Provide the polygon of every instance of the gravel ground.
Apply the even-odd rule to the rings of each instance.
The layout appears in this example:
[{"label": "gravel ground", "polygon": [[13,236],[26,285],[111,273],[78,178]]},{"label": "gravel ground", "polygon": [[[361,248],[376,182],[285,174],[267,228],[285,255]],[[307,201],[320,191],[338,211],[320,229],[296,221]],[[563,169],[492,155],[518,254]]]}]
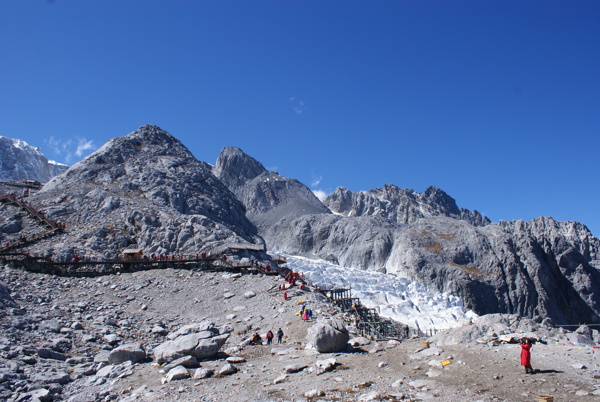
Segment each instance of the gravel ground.
[{"label": "gravel ground", "polygon": [[[19,308],[8,312],[1,318],[0,351],[0,399],[17,401],[34,400],[31,393],[42,388],[50,390],[45,400],[234,401],[353,400],[534,401],[541,395],[553,395],[555,401],[588,401],[600,399],[600,375],[590,347],[564,345],[552,342],[533,345],[531,362],[538,373],[526,376],[519,362],[520,346],[512,344],[493,346],[475,343],[455,346],[430,347],[421,351],[424,338],[395,342],[370,342],[347,353],[321,354],[306,348],[306,329],[314,323],[302,321],[296,314],[302,301],[314,310],[316,319],[341,314],[317,293],[290,290],[291,300],[284,301],[278,288],[282,282],[279,278],[260,275],[237,275],[166,269],[91,278],[63,278],[5,268],[0,271],[0,282],[6,284]],[[232,355],[244,358],[245,362],[233,363],[239,370],[235,374],[195,380],[191,378],[163,383],[162,368],[149,360],[134,365],[131,374],[96,382],[96,371],[105,364],[92,362],[94,357],[123,343],[140,342],[148,353],[165,340],[166,333],[204,319],[232,327],[231,335],[219,357],[200,362],[201,367],[217,371],[226,363],[225,358]],[[232,350],[255,331],[264,336],[269,328],[275,332],[280,326],[285,333],[284,344],[248,346]],[[43,358],[35,354],[41,347],[60,351],[72,360],[63,361]],[[335,358],[335,370],[323,372],[316,367],[316,361]],[[297,372],[286,374],[286,367],[293,366]],[[440,361],[446,359],[452,363],[442,367]],[[52,382],[46,378],[63,378]]]}]

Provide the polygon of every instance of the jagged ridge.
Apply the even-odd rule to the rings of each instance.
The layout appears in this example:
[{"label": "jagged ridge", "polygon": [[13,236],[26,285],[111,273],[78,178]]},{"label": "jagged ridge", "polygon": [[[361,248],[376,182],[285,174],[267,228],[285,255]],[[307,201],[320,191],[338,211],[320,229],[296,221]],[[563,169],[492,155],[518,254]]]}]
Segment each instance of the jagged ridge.
[{"label": "jagged ridge", "polygon": [[68,166],[53,161],[49,161],[43,154],[40,148],[33,147],[23,141],[0,136],[0,179],[23,180],[32,180],[45,182],[68,169]]}]

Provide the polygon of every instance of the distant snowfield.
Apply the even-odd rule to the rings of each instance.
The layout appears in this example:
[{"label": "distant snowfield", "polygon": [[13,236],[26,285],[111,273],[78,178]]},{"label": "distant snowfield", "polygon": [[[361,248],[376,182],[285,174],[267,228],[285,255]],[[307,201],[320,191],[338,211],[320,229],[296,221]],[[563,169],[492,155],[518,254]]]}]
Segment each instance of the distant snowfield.
[{"label": "distant snowfield", "polygon": [[353,297],[358,297],[362,304],[370,308],[376,308],[380,315],[422,330],[454,328],[466,324],[472,318],[478,316],[471,311],[465,311],[462,302],[458,297],[445,293],[429,292],[425,287],[406,279],[386,274],[343,267],[323,260],[314,260],[303,257],[289,255],[282,253],[276,253],[287,258],[287,268],[303,273],[308,280],[321,287],[351,287]]}]

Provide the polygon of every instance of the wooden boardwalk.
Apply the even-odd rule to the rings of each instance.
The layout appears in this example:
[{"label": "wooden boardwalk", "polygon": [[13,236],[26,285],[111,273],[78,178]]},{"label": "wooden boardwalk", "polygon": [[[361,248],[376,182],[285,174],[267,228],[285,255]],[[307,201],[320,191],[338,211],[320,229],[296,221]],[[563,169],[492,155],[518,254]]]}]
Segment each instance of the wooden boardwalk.
[{"label": "wooden boardwalk", "polygon": [[49,219],[42,213],[27,203],[18,199],[18,197],[14,194],[9,194],[0,198],[0,204],[12,205],[21,209],[42,225],[47,230],[35,236],[26,238],[22,238],[7,245],[2,243],[0,246],[0,253],[6,253],[10,250],[15,249],[48,237],[65,231],[65,225],[58,222],[52,221]]},{"label": "wooden boardwalk", "polygon": [[359,299],[351,296],[351,287],[341,288],[322,288],[313,285],[313,288],[326,296],[330,301],[338,306],[344,311],[352,315],[356,325],[362,336],[366,336],[371,337],[377,340],[385,340],[405,338],[408,337],[408,333],[400,329],[399,324],[388,319],[384,319],[377,313],[376,309],[368,308],[361,304]]}]

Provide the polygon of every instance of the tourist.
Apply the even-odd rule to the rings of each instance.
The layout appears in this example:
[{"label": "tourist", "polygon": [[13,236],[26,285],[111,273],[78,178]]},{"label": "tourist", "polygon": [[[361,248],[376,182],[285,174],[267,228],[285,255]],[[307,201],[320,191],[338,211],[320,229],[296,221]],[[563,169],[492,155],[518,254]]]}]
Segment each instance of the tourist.
[{"label": "tourist", "polygon": [[532,342],[531,339],[522,339],[520,345],[522,349],[520,359],[521,357],[521,363],[525,368],[525,374],[534,374],[535,370],[531,366],[531,355],[530,350],[532,346]]},{"label": "tourist", "polygon": [[267,345],[270,345],[272,342],[274,335],[272,331],[270,330],[266,333]]},{"label": "tourist", "polygon": [[283,336],[284,334],[281,328],[279,328],[277,332],[278,344],[281,344],[282,342]]}]

